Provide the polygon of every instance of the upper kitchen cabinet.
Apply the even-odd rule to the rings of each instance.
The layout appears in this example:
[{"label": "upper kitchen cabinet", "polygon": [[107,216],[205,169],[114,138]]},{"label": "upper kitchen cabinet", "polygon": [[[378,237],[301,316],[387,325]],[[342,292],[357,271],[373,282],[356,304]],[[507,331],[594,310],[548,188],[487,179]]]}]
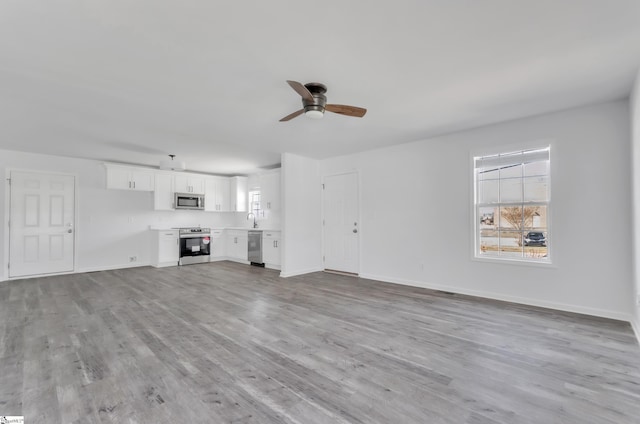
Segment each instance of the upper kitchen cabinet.
[{"label": "upper kitchen cabinet", "polygon": [[237,176],[229,179],[230,187],[230,210],[233,212],[247,212],[247,207],[248,177]]},{"label": "upper kitchen cabinet", "polygon": [[229,178],[216,178],[216,203],[218,211],[230,211],[230,182]]},{"label": "upper kitchen cabinet", "polygon": [[281,181],[280,174],[281,176],[280,169],[277,170],[268,172],[269,173],[260,174],[259,180],[261,200],[261,209],[264,211],[276,211],[280,210],[280,191],[281,193],[280,185]]},{"label": "upper kitchen cabinet", "polygon": [[175,192],[182,193],[205,194],[205,178],[201,176],[190,174],[180,174],[175,176],[174,182],[175,186],[174,185]]},{"label": "upper kitchen cabinet", "polygon": [[110,164],[105,164],[106,170],[106,181],[107,189],[118,189],[144,191],[154,191],[154,173],[150,170],[148,171],[142,168],[135,168]]},{"label": "upper kitchen cabinet", "polygon": [[174,210],[175,207],[174,202],[174,175],[170,173],[158,172],[155,176],[154,205],[154,210]]},{"label": "upper kitchen cabinet", "polygon": [[230,211],[230,183],[229,178],[223,177],[215,177],[211,178],[207,178],[205,182],[205,211],[209,211],[226,212]]}]

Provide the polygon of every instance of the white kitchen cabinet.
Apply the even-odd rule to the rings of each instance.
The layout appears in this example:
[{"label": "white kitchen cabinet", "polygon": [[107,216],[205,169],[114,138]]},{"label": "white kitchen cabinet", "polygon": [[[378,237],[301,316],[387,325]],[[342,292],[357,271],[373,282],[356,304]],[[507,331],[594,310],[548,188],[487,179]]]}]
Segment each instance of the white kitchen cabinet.
[{"label": "white kitchen cabinet", "polygon": [[263,231],[262,248],[263,263],[269,268],[280,269],[281,263],[281,231]]},{"label": "white kitchen cabinet", "polygon": [[205,211],[210,211],[225,212],[230,211],[230,183],[229,178],[223,177],[215,177],[205,179]]},{"label": "white kitchen cabinet", "polygon": [[214,178],[206,178],[205,181],[205,211],[216,211],[216,186]]},{"label": "white kitchen cabinet", "polygon": [[174,176],[169,173],[162,173],[158,172],[155,176],[154,205],[154,210],[175,210],[174,200]]},{"label": "white kitchen cabinet", "polygon": [[179,259],[179,235],[178,230],[169,229],[167,230],[152,230],[152,245],[151,254],[152,258],[151,262],[152,266],[156,267],[177,266]]},{"label": "white kitchen cabinet", "polygon": [[228,178],[215,178],[216,190],[216,203],[217,211],[230,211],[230,183]]},{"label": "white kitchen cabinet", "polygon": [[227,243],[225,231],[221,230],[211,229],[211,238],[210,257],[211,261],[222,260],[226,258],[227,254],[226,243]]},{"label": "white kitchen cabinet", "polygon": [[246,177],[237,176],[229,179],[230,193],[230,211],[235,212],[246,212],[248,203],[247,201],[248,185],[248,178]]},{"label": "white kitchen cabinet", "polygon": [[226,246],[227,250],[227,257],[231,260],[248,263],[248,232],[245,230],[227,230],[227,242]]},{"label": "white kitchen cabinet", "polygon": [[105,164],[106,168],[106,181],[107,189],[117,189],[143,191],[154,191],[154,176],[153,172],[142,169],[109,164]]},{"label": "white kitchen cabinet", "polygon": [[266,173],[260,175],[259,179],[260,183],[261,205],[261,209],[269,214],[269,211],[279,211],[280,209],[280,169]]},{"label": "white kitchen cabinet", "polygon": [[[192,174],[179,174],[175,176],[174,184],[175,192],[182,193],[205,194],[205,179],[204,177]],[[205,206],[206,204],[206,198],[205,200]]]}]

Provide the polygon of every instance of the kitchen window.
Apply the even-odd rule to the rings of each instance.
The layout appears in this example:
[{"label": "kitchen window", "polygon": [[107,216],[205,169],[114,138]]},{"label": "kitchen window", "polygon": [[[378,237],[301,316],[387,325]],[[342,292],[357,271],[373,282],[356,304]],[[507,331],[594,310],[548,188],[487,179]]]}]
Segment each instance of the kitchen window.
[{"label": "kitchen window", "polygon": [[550,263],[550,234],[549,227],[550,205],[550,146],[538,149],[517,151],[492,155],[474,157],[474,187],[475,257]]},{"label": "kitchen window", "polygon": [[261,192],[258,190],[254,190],[248,192],[249,200],[249,212],[254,214],[255,218],[259,219],[262,212],[261,203]]}]

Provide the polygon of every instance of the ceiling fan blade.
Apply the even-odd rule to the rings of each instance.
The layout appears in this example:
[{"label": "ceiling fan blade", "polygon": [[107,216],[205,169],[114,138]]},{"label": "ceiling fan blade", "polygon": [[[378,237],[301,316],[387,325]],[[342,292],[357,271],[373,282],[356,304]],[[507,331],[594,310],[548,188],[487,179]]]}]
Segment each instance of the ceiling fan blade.
[{"label": "ceiling fan blade", "polygon": [[363,117],[366,113],[368,109],[353,106],[333,104],[325,104],[325,110],[336,113],[349,116],[358,117]]},{"label": "ceiling fan blade", "polygon": [[310,91],[302,84],[296,81],[287,80],[287,83],[304,99],[313,103],[314,99]]},{"label": "ceiling fan blade", "polygon": [[279,120],[281,122],[288,121],[304,113],[304,109],[301,109],[297,111],[290,114]]}]

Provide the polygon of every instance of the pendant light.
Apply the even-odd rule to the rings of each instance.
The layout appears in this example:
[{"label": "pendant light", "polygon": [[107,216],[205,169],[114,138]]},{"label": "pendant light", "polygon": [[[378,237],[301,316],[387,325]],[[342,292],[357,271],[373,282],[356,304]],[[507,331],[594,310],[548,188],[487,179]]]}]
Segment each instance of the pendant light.
[{"label": "pendant light", "polygon": [[168,155],[170,159],[166,160],[162,160],[160,163],[160,169],[165,170],[179,171],[183,171],[186,169],[186,165],[184,161],[175,161],[174,159],[176,155],[172,154]]}]

